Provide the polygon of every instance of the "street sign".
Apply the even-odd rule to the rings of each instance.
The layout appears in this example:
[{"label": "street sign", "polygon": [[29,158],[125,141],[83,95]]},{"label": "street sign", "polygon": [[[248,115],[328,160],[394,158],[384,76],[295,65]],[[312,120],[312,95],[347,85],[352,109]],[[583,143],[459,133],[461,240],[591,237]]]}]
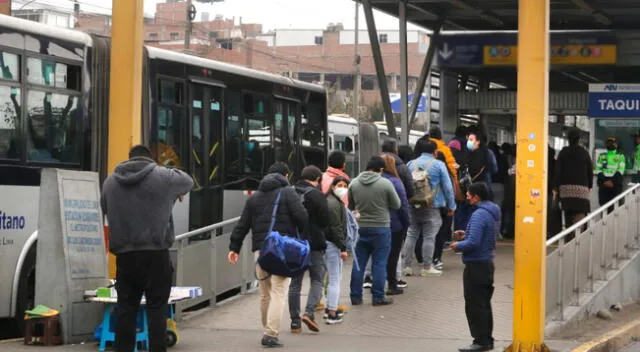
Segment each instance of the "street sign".
[{"label": "street sign", "polygon": [[[393,113],[401,113],[401,95],[398,93],[390,93],[391,108]],[[427,100],[426,94],[422,94],[421,98],[418,105],[417,112],[426,112],[426,108]],[[413,99],[414,93],[408,93],[408,106],[410,107]]]},{"label": "street sign", "polygon": [[[494,66],[516,66],[518,54],[517,33],[489,33],[487,34],[443,34],[442,39],[437,51],[437,59],[436,64],[441,67]],[[560,33],[556,32],[551,37],[550,64],[555,65],[598,65],[617,64],[617,49],[615,36],[609,32],[594,32],[584,33],[578,32],[568,33],[564,32]]]},{"label": "street sign", "polygon": [[640,118],[640,84],[589,84],[589,117],[594,118]]}]

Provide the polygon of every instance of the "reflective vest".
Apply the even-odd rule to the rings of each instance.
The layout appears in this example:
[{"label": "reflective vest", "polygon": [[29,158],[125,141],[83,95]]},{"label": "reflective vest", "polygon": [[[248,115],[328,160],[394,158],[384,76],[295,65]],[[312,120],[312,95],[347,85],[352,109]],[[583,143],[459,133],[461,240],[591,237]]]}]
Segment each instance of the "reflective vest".
[{"label": "reflective vest", "polygon": [[640,172],[640,145],[637,145],[636,148],[634,158],[634,171],[636,172]]},{"label": "reflective vest", "polygon": [[621,154],[614,150],[615,151],[608,151],[599,155],[596,166],[596,174],[602,173],[606,177],[612,177],[618,172],[622,175],[624,175],[625,169],[625,157]]}]

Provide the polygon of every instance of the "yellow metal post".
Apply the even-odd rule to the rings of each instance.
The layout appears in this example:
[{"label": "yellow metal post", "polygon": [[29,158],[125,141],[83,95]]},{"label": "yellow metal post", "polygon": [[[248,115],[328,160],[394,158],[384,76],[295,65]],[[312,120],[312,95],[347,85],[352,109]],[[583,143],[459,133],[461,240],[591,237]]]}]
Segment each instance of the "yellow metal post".
[{"label": "yellow metal post", "polygon": [[[118,163],[128,158],[128,151],[134,145],[140,143],[141,133],[142,62],[143,58],[143,0],[112,0],[112,30],[110,76],[109,117],[108,150],[108,172],[112,172]],[[113,255],[109,254],[109,277],[115,277],[115,261]]]},{"label": "yellow metal post", "polygon": [[549,351],[544,344],[545,311],[546,235],[547,170],[548,130],[549,48],[549,30],[550,0],[519,0],[518,65],[517,115],[516,216],[513,333],[513,342],[507,351]]}]

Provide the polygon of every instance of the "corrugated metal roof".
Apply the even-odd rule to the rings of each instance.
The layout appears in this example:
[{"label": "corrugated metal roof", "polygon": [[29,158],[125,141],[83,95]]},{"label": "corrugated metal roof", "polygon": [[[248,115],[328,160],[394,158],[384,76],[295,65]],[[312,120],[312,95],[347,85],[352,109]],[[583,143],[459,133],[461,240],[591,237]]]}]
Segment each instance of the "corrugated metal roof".
[{"label": "corrugated metal roof", "polygon": [[[445,18],[443,30],[517,30],[518,0],[408,0],[408,20],[414,24],[432,30],[438,26],[439,19]],[[640,2],[636,0],[551,0],[551,29],[558,30],[617,29],[640,29]],[[399,0],[371,0],[374,8],[397,17]]]}]

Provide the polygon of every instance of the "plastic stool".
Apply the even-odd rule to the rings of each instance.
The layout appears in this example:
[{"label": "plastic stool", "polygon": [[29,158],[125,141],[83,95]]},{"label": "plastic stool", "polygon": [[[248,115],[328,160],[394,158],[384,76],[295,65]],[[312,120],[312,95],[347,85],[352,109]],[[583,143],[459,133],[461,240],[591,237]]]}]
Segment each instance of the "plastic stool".
[{"label": "plastic stool", "polygon": [[[115,304],[105,304],[105,308],[103,316],[99,351],[105,351],[107,341],[113,344],[115,340],[115,332],[111,328],[112,309],[113,311],[117,305]],[[137,347],[138,343],[142,343],[143,350],[148,350],[149,343],[148,342],[148,329],[147,310],[145,305],[141,305],[137,313],[137,318],[141,318],[142,324],[141,329],[136,334],[136,346],[134,351],[138,351]]]},{"label": "plastic stool", "polygon": [[25,326],[24,345],[39,345],[48,346],[61,345],[62,343],[61,329],[59,320],[59,316],[53,316],[49,317],[43,317],[24,319]]}]

